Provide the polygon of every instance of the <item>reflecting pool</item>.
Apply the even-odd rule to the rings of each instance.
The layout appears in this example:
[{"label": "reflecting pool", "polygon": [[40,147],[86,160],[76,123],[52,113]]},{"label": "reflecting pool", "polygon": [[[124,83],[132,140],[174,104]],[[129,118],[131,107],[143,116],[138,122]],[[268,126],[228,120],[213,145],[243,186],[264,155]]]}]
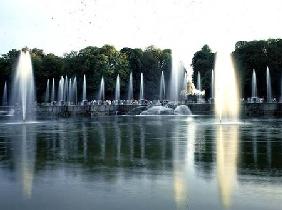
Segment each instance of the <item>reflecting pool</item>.
[{"label": "reflecting pool", "polygon": [[214,210],[226,209],[247,210],[281,210],[282,189],[282,119],[247,119],[238,124],[215,124],[212,118],[204,117],[158,116],[132,117],[121,116],[86,119],[76,119],[42,120],[37,123],[25,124],[8,124],[4,121],[0,121],[0,209],[7,209],[11,210],[20,209],[36,210],[47,209],[87,210],[91,209],[104,210],[133,210],[160,210],[186,209],[201,210],[205,209]]}]

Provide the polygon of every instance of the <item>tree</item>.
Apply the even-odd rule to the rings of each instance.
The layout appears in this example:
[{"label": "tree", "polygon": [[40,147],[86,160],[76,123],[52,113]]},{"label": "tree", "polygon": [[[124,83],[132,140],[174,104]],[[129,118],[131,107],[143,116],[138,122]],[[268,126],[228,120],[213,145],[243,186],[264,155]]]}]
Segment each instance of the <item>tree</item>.
[{"label": "tree", "polygon": [[243,42],[241,41],[236,43],[235,47],[235,51],[233,53],[235,64],[239,77],[241,93],[242,97],[246,98],[251,96],[252,74],[254,68],[257,76],[258,96],[261,97],[266,97],[266,71],[267,65],[269,68],[272,81],[272,88],[273,96],[277,98],[280,96],[280,83],[282,64],[282,39],[270,39],[266,41],[264,40],[257,41]]},{"label": "tree", "polygon": [[206,96],[205,94],[206,99],[210,98],[211,96],[211,73],[213,68],[214,70],[215,58],[215,53],[212,53],[212,52],[208,45],[204,45],[201,50],[196,52],[193,57],[192,60],[193,76],[193,83],[197,85],[197,78],[198,72],[200,72],[202,89],[206,91]]}]

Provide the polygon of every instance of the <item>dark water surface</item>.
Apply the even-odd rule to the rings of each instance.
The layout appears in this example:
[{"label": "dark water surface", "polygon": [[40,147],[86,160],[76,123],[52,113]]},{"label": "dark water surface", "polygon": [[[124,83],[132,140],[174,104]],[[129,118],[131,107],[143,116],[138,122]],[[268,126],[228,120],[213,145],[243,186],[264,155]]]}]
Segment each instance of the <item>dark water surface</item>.
[{"label": "dark water surface", "polygon": [[247,210],[281,210],[282,203],[282,120],[274,119],[250,119],[238,125],[222,125],[214,124],[214,119],[202,117],[107,117],[92,119],[66,119],[55,121],[43,121],[33,124],[7,124],[3,121],[0,122],[0,210],[7,210],[23,209],[32,210],[64,210],[87,210],[91,209],[104,210],[158,210],[188,209],[199,210],[218,210],[222,209]]}]

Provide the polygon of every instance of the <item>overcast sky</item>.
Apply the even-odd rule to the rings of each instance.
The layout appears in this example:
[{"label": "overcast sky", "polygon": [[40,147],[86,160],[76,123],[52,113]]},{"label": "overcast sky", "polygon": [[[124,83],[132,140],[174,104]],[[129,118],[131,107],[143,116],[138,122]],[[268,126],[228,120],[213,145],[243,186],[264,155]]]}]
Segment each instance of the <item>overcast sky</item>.
[{"label": "overcast sky", "polygon": [[179,51],[185,63],[190,64],[193,53],[205,44],[209,44],[213,51],[225,48],[231,51],[234,47],[235,42],[239,40],[246,40],[276,38],[282,38],[282,0],[269,0],[265,1],[259,0],[0,0],[0,55],[13,48],[19,49],[25,46],[43,49],[47,52],[52,52],[58,55],[88,46],[101,46],[105,44],[111,44],[119,49],[123,47],[138,47],[143,48],[150,45],[154,45],[161,48],[171,48]]}]

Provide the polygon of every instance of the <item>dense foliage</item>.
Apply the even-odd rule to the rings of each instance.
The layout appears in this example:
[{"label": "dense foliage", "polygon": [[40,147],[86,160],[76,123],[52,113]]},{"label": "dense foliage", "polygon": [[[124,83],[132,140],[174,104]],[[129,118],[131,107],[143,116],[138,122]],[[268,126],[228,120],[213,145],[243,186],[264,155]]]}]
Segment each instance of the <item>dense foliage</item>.
[{"label": "dense foliage", "polygon": [[215,55],[216,54],[212,52],[208,45],[204,45],[201,50],[196,52],[192,60],[192,64],[191,64],[194,71],[193,82],[196,86],[198,77],[197,79],[198,72],[200,72],[201,78],[201,82],[202,90],[206,90],[206,99],[210,98],[211,96],[211,77],[212,69],[214,69]]},{"label": "dense foliage", "polygon": [[[56,90],[60,77],[66,75],[70,78],[76,76],[78,81],[78,92],[81,99],[83,74],[85,74],[87,79],[87,91],[88,99],[96,99],[99,89],[101,77],[104,76],[105,84],[106,98],[110,99],[114,98],[115,81],[118,74],[120,75],[121,83],[121,97],[127,100],[127,90],[130,71],[133,73],[134,98],[139,98],[140,73],[144,72],[144,93],[146,98],[151,99],[156,98],[159,94],[159,87],[161,72],[163,70],[166,76],[166,80],[169,80],[171,61],[171,51],[167,49],[163,50],[150,46],[144,50],[140,49],[123,48],[119,51],[110,45],[106,45],[100,48],[89,46],[77,52],[73,51],[61,57],[51,54],[45,54],[41,49],[32,49],[31,53],[35,79],[37,99],[40,103],[44,98],[47,79],[55,78]],[[10,89],[13,72],[15,69],[19,51],[12,50],[0,58],[0,96],[2,97],[4,82],[8,81],[8,89]]]},{"label": "dense foliage", "polygon": [[[253,69],[255,69],[257,77],[258,96],[266,98],[266,70],[268,65],[271,77],[272,85],[272,93],[273,97],[278,98],[281,96],[281,91],[282,55],[282,39],[268,39],[270,40],[252,41],[248,42],[244,41],[240,41],[236,43],[234,52],[232,52],[232,55],[237,76],[239,83],[241,97],[245,98],[251,97],[252,75]],[[207,98],[211,97],[210,96],[211,80],[211,72],[214,67],[215,60],[216,54],[211,51],[209,47],[206,44],[201,50],[196,52],[192,60],[192,65],[194,72],[193,82],[197,85],[197,72],[199,71],[201,74],[201,78],[202,88],[206,90]]]},{"label": "dense foliage", "polygon": [[269,68],[271,79],[273,97],[279,98],[281,93],[280,92],[281,79],[282,67],[282,39],[270,39],[266,41],[262,40],[261,41],[241,42],[237,42],[235,46],[235,50],[233,53],[235,64],[238,74],[238,79],[240,83],[241,92],[242,96],[246,98],[251,96],[251,87],[252,75],[253,69],[255,69],[257,77],[258,97],[266,97],[266,70],[268,65]]},{"label": "dense foliage", "polygon": [[[124,48],[119,51],[110,45],[106,45],[100,48],[89,46],[77,52],[73,51],[61,57],[51,54],[45,54],[41,49],[32,49],[31,52],[35,78],[37,98],[39,102],[43,101],[47,79],[55,78],[56,90],[61,75],[71,77],[77,76],[78,84],[78,95],[81,99],[83,74],[87,76],[87,91],[88,99],[96,99],[98,94],[101,77],[104,76],[105,84],[106,98],[110,99],[114,98],[115,81],[118,73],[120,75],[121,83],[121,99],[127,99],[129,74],[133,73],[134,98],[139,98],[140,78],[140,72],[144,73],[144,93],[146,99],[156,99],[159,95],[159,90],[161,71],[164,71],[166,87],[168,87],[171,70],[171,50],[167,49],[162,50],[149,45],[145,50],[140,49]],[[235,50],[232,54],[240,88],[241,97],[246,98],[251,96],[251,82],[253,69],[255,69],[257,75],[258,93],[259,97],[266,97],[266,68],[269,66],[272,83],[272,89],[273,97],[279,98],[281,94],[282,46],[282,39],[268,39],[270,40],[252,41],[248,42],[242,41],[237,42],[235,46]],[[197,85],[197,73],[200,72],[201,76],[202,89],[206,90],[206,99],[210,98],[211,94],[211,72],[214,68],[216,53],[212,52],[208,45],[204,45],[201,50],[195,53],[191,65],[194,71],[193,82]],[[8,81],[8,89],[10,89],[12,76],[15,69],[19,51],[13,49],[0,57],[0,93],[3,93],[4,82]]]}]

